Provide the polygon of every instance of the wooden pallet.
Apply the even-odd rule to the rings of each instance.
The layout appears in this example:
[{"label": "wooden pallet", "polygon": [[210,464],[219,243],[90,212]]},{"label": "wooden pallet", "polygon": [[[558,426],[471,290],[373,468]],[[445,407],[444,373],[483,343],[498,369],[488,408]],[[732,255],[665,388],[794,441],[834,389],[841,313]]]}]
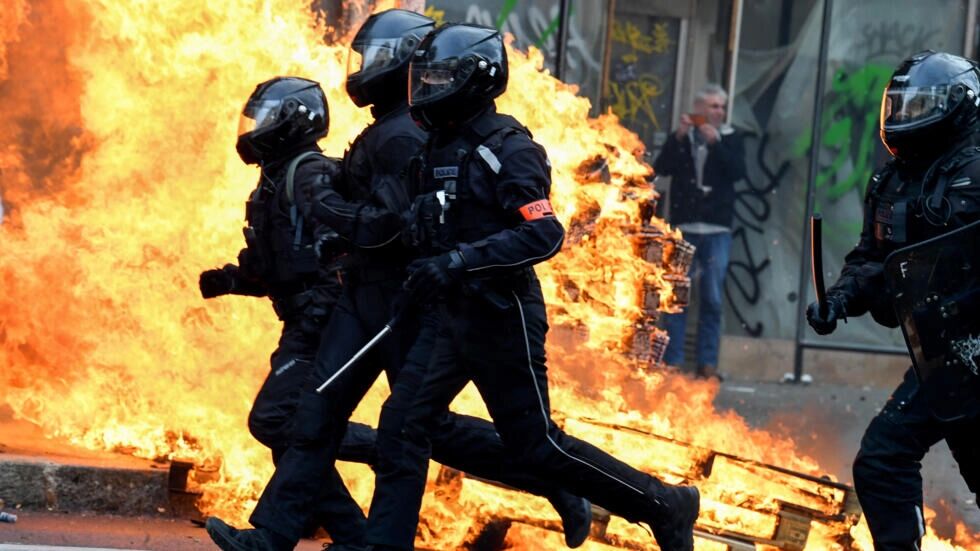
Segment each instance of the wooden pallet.
[{"label": "wooden pallet", "polygon": [[[847,537],[846,530],[860,518],[861,512],[852,488],[841,483],[695,446],[632,428],[588,419],[565,418],[562,425],[571,434],[580,434],[601,447],[620,449],[624,446],[641,446],[649,461],[643,469],[671,482],[688,482],[702,488],[702,513],[696,528],[699,550],[746,551],[760,545],[793,551],[803,551],[814,523],[824,523],[839,530],[842,543]],[[484,522],[478,524],[468,538],[471,543],[485,531],[494,535],[485,537],[479,549],[493,549],[494,542],[511,537],[520,538],[519,531],[542,530],[561,533],[560,520],[545,498],[528,495],[501,484],[469,476],[443,466],[436,481],[436,491],[442,500],[460,505],[467,511],[477,511]],[[589,540],[607,548],[644,550],[656,548],[652,537],[645,528],[611,515],[600,507],[594,507],[593,530]],[[717,500],[718,495],[734,499]]]}]

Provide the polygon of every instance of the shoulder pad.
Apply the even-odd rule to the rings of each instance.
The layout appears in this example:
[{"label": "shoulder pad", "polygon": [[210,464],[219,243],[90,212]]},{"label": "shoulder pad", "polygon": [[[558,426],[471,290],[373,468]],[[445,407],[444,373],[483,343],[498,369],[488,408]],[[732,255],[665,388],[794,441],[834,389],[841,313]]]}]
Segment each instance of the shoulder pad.
[{"label": "shoulder pad", "polygon": [[975,156],[957,170],[952,176],[952,186],[956,187],[957,182],[961,182],[965,179],[974,182],[980,182],[980,156]]},{"label": "shoulder pad", "polygon": [[870,178],[866,187],[865,198],[869,199],[881,189],[888,181],[894,172],[895,170],[895,160],[889,160],[874,172]]},{"label": "shoulder pad", "polygon": [[530,135],[530,131],[513,117],[508,115],[496,114],[489,116],[481,116],[468,128],[478,139],[483,140],[500,131],[506,129],[513,129]]}]

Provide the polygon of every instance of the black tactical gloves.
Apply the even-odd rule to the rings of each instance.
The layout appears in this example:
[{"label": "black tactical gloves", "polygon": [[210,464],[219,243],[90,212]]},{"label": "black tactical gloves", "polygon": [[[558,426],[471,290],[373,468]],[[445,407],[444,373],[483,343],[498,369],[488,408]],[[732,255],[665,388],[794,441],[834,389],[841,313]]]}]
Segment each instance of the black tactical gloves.
[{"label": "black tactical gloves", "polygon": [[199,279],[199,287],[203,298],[207,299],[216,297],[231,293],[235,286],[237,267],[233,265],[229,264],[220,269],[213,269],[202,272]]},{"label": "black tactical gloves", "polygon": [[463,258],[460,252],[455,250],[445,254],[415,260],[408,266],[409,276],[405,284],[405,288],[413,301],[425,302],[435,297],[438,293],[451,285],[459,279],[464,267]]},{"label": "black tactical gloves", "polygon": [[846,322],[846,304],[843,298],[837,295],[828,295],[826,301],[826,309],[821,316],[819,302],[814,302],[809,305],[806,311],[806,317],[808,322],[817,334],[822,335],[826,335],[832,333],[836,328],[838,319]]}]

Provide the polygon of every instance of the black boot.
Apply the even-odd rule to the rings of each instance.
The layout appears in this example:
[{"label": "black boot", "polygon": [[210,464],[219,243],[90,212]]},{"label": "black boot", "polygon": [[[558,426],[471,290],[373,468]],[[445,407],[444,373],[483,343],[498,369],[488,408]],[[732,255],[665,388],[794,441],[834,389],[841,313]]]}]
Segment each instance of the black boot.
[{"label": "black boot", "polygon": [[650,525],[658,545],[662,551],[693,551],[694,547],[693,529],[699,513],[700,503],[700,495],[698,489],[692,486],[679,486],[659,485],[655,492],[654,499],[654,512],[652,518],[644,521]]},{"label": "black boot", "polygon": [[591,504],[587,499],[562,491],[548,498],[553,507],[560,517],[562,521],[566,545],[570,548],[577,548],[585,542],[590,532],[592,517],[592,509]]},{"label": "black boot", "polygon": [[216,545],[223,551],[291,551],[295,546],[290,544],[286,539],[270,531],[261,528],[240,530],[233,527],[216,517],[209,517],[206,521],[205,527],[208,534]]}]

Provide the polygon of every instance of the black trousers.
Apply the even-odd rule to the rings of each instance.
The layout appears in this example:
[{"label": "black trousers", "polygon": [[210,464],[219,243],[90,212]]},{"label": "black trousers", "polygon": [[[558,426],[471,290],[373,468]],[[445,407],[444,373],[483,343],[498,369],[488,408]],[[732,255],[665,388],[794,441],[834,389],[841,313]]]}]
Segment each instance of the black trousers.
[{"label": "black trousers", "polygon": [[[277,464],[288,446],[295,413],[301,391],[310,374],[320,339],[321,324],[303,318],[285,321],[277,348],[271,355],[270,372],[257,394],[248,418],[248,427],[253,436],[272,451],[273,464]],[[332,468],[314,503],[315,509],[310,526],[322,526],[336,543],[363,544],[365,537],[366,519],[359,505],[353,500],[336,469]],[[358,423],[351,423],[340,447],[339,456],[341,460],[372,464],[377,461],[376,434],[372,427]]]},{"label": "black trousers", "polygon": [[[290,445],[282,455],[250,519],[253,525],[271,530],[288,539],[298,541],[315,510],[317,491],[331,480],[331,473],[352,412],[382,371],[387,371],[390,383],[394,388],[403,363],[417,373],[432,354],[434,332],[420,333],[418,320],[407,320],[352,367],[342,372],[338,371],[368,340],[380,331],[389,319],[390,309],[401,289],[401,279],[348,286],[334,311],[321,339],[312,377],[299,398]],[[452,414],[445,410],[437,422],[442,429],[433,454],[436,460],[460,470],[544,495],[559,492],[557,488],[526,472],[504,472],[500,467],[503,447],[491,424],[482,419]],[[312,389],[332,377],[331,382],[320,395]],[[380,446],[379,458],[386,453]]]},{"label": "black trousers", "polygon": [[[369,516],[369,542],[409,550],[412,546],[426,480],[427,463],[441,429],[441,419],[453,399],[471,379],[485,402],[504,447],[504,461],[559,487],[564,488],[632,521],[653,521],[656,495],[663,485],[660,481],[629,466],[588,443],[566,435],[551,419],[544,345],[548,325],[540,288],[535,280],[524,289],[509,293],[509,307],[492,304],[481,297],[456,297],[441,308],[434,353],[421,373],[401,375],[389,401],[407,400],[408,406],[401,412],[386,408],[382,415],[399,413],[401,420],[384,422],[399,426],[402,430],[379,430],[379,448],[386,451],[379,456],[375,494]],[[420,369],[418,363],[406,369]]]},{"label": "black trousers", "polygon": [[925,531],[922,512],[923,494],[920,461],[934,444],[945,439],[970,490],[976,494],[980,488],[980,417],[970,405],[963,404],[972,414],[956,421],[938,421],[932,413],[928,403],[918,391],[918,383],[911,368],[883,409],[871,422],[866,431],[853,467],[855,489],[869,525],[876,551],[918,551],[920,541]]}]

